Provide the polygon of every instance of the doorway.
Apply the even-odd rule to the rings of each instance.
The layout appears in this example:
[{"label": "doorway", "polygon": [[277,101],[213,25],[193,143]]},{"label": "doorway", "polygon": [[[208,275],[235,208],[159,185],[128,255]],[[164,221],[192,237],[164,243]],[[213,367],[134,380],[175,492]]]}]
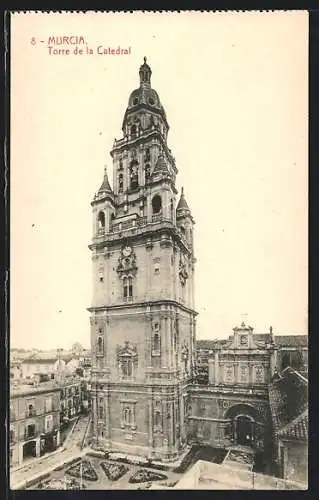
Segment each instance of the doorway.
[{"label": "doorway", "polygon": [[23,459],[25,459],[31,457],[36,457],[36,441],[34,440],[35,441],[30,441],[24,444],[23,447]]},{"label": "doorway", "polygon": [[254,440],[253,429],[253,422],[251,418],[250,417],[241,415],[237,417],[236,421],[237,433],[237,444],[239,445],[248,446],[252,446]]}]

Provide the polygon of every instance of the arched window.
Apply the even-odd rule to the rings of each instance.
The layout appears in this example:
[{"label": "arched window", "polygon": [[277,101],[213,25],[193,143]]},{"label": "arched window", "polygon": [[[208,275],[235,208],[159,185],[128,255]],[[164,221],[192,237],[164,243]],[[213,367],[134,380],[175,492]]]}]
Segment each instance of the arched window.
[{"label": "arched window", "polygon": [[151,157],[150,153],[150,149],[148,147],[145,151],[145,161],[148,162],[150,161]]},{"label": "arched window", "polygon": [[101,232],[105,230],[105,215],[103,211],[100,211],[98,215],[98,228],[99,232]]},{"label": "arched window", "polygon": [[146,164],[145,169],[145,178],[147,182],[150,178],[151,170],[151,168],[149,164]]},{"label": "arched window", "polygon": [[130,130],[131,134],[131,138],[135,138],[137,134],[137,129],[136,125],[132,125]]},{"label": "arched window", "polygon": [[160,411],[156,410],[154,416],[154,425],[156,428],[160,428],[162,423],[161,419],[161,415]]},{"label": "arched window", "polygon": [[123,191],[123,174],[121,174],[123,173],[119,174],[118,181],[118,189],[119,193],[122,193]]},{"label": "arched window", "polygon": [[104,405],[100,403],[99,406],[99,419],[103,419],[104,417]]},{"label": "arched window", "polygon": [[152,200],[152,210],[154,215],[160,213],[162,208],[162,201],[160,196],[159,195],[155,195]]},{"label": "arched window", "polygon": [[121,365],[122,369],[122,374],[124,378],[128,378],[132,377],[133,373],[133,360],[130,358],[126,358],[128,359],[122,359]]},{"label": "arched window", "polygon": [[28,407],[28,416],[33,416],[34,414],[34,408],[32,404],[29,404]]},{"label": "arched window", "polygon": [[173,199],[171,199],[170,204],[171,220],[175,219],[174,218],[174,204]]},{"label": "arched window", "polygon": [[121,157],[119,160],[119,170],[122,170],[123,168],[123,161]]},{"label": "arched window", "polygon": [[133,297],[133,286],[132,277],[124,277],[123,280],[123,295],[126,300]]},{"label": "arched window", "polygon": [[131,425],[132,423],[132,409],[128,407],[125,407],[123,411],[123,420],[125,425]]},{"label": "arched window", "polygon": [[159,332],[155,332],[154,336],[153,337],[153,350],[155,353],[159,353],[160,351],[160,336]]},{"label": "arched window", "polygon": [[130,188],[132,189],[136,189],[138,186],[139,185],[138,180],[138,164],[136,160],[134,160],[131,162],[130,169]]},{"label": "arched window", "polygon": [[97,352],[98,354],[102,354],[103,352],[103,339],[102,337],[98,337],[97,344]]}]

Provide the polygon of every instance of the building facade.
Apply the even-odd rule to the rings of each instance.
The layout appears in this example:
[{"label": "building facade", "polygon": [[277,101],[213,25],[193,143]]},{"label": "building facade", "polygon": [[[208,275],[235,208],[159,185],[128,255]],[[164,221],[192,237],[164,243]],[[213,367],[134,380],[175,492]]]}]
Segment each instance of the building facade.
[{"label": "building facade", "polygon": [[10,400],[10,428],[9,435],[10,465],[14,467],[33,457],[39,457],[45,453],[55,450],[60,445],[60,388],[51,383],[47,384],[43,383],[40,387],[24,386],[11,389]]},{"label": "building facade", "polygon": [[194,221],[182,191],[177,204],[176,174],[177,170],[174,158],[167,144],[168,124],[166,115],[157,93],[151,86],[151,70],[145,60],[139,71],[140,86],[130,94],[122,125],[123,137],[115,141],[111,153],[113,161],[113,189],[111,189],[106,172],[101,186],[92,203],[93,215],[93,238],[90,247],[92,254],[94,285],[93,301],[91,307],[91,339],[93,366],[92,370],[94,427],[96,439],[110,447],[125,448],[162,459],[172,459],[185,447],[186,435],[184,402],[188,384],[193,376],[195,335],[195,318],[193,286],[194,274],[193,229]]},{"label": "building facade", "polygon": [[[93,295],[90,311],[92,368],[91,393],[94,435],[93,446],[119,450],[160,460],[173,460],[185,450],[186,445],[195,442],[224,448],[236,445],[252,447],[257,456],[272,457],[274,444],[271,412],[269,404],[269,385],[277,369],[281,367],[284,340],[275,342],[272,327],[267,335],[254,334],[253,328],[242,323],[227,340],[213,342],[198,349],[196,345],[196,313],[194,303],[194,221],[182,190],[178,200],[176,185],[177,168],[167,141],[169,127],[166,114],[157,93],[151,86],[151,70],[145,60],[139,71],[140,86],[130,94],[122,125],[123,137],[114,141],[111,155],[113,162],[113,188],[109,183],[106,170],[103,181],[91,204],[93,215],[93,236],[89,247],[92,253]],[[302,352],[302,365],[306,360],[306,351],[298,345],[298,353]],[[202,363],[197,363],[201,355],[206,357]],[[205,383],[199,383],[200,370]]]},{"label": "building facade", "polygon": [[20,366],[21,374],[21,378],[25,380],[33,380],[35,375],[48,375],[50,379],[54,379],[57,372],[66,369],[73,374],[80,365],[80,360],[69,351],[63,351],[61,348],[54,351],[41,351],[34,353],[23,360]]},{"label": "building facade", "polygon": [[62,427],[68,425],[69,421],[80,414],[87,412],[90,406],[89,403],[89,397],[88,384],[86,380],[80,377],[74,376],[69,376],[65,377],[61,376],[59,381],[60,393],[60,419]]},{"label": "building facade", "polygon": [[290,367],[286,367],[283,371],[277,373],[273,378],[269,387],[269,397],[274,433],[274,460],[278,469],[278,475],[286,479],[306,483],[308,478],[308,380],[300,373]]}]

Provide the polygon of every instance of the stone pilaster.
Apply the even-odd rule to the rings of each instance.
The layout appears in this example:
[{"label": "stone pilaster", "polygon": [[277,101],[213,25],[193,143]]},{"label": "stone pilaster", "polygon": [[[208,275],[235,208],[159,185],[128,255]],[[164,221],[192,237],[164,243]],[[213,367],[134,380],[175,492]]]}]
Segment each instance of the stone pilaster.
[{"label": "stone pilaster", "polygon": [[219,360],[219,352],[217,351],[215,351],[214,368],[214,381],[215,385],[219,384],[220,380]]},{"label": "stone pilaster", "polygon": [[35,447],[36,453],[36,457],[40,457],[40,437],[36,438],[36,449]]}]

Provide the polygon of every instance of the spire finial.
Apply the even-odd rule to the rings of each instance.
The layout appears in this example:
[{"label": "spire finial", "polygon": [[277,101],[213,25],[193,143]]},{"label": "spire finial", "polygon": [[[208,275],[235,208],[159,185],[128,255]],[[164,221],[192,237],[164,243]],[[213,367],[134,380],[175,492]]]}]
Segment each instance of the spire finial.
[{"label": "spire finial", "polygon": [[147,59],[145,55],[144,57],[144,62],[139,71],[140,79],[140,83],[141,85],[144,84],[150,85],[150,81],[152,72],[151,69],[147,63]]},{"label": "spire finial", "polygon": [[112,192],[109,182],[107,172],[107,165],[104,165],[104,175],[102,184],[98,192]]},{"label": "spire finial", "polygon": [[182,187],[181,190],[181,196],[184,196],[184,187]]}]

